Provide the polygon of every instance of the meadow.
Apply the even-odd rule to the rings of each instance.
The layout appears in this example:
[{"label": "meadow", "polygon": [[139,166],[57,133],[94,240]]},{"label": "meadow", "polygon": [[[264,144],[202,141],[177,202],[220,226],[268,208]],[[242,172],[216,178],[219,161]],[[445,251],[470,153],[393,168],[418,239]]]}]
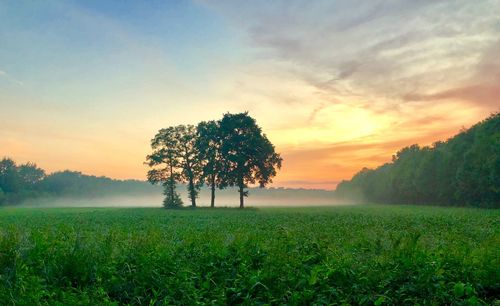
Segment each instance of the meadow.
[{"label": "meadow", "polygon": [[0,305],[94,305],[233,304],[274,304],[429,305],[452,304],[456,305],[499,304],[500,280],[500,212],[495,210],[406,206],[355,205],[335,207],[235,209],[192,209],[170,210],[152,208],[1,208],[0,213]]}]

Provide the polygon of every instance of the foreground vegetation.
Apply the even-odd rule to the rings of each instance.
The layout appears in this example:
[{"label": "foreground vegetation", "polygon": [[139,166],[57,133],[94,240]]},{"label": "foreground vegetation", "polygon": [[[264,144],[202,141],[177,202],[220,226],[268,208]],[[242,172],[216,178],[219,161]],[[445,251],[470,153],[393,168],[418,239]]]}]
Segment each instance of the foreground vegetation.
[{"label": "foreground vegetation", "polygon": [[500,212],[493,210],[400,206],[347,206],[326,208],[210,209],[183,210],[145,209],[94,209],[90,208],[38,209],[4,208],[0,212],[0,305],[72,304],[222,304],[247,303],[296,304],[325,303],[368,304],[498,304],[499,276]]}]

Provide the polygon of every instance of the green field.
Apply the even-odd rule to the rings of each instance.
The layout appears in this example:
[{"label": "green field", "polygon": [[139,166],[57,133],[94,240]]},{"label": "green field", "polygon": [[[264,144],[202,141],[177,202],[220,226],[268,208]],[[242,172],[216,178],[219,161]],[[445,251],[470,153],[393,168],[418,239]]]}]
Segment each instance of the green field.
[{"label": "green field", "polygon": [[322,208],[204,209],[170,211],[158,208],[79,208],[49,209],[5,208],[0,211],[0,305],[75,304],[135,304],[139,305],[186,304],[353,304],[383,305],[388,304],[428,305],[437,304],[499,304],[500,262],[500,212],[491,210],[397,206],[346,206]]}]

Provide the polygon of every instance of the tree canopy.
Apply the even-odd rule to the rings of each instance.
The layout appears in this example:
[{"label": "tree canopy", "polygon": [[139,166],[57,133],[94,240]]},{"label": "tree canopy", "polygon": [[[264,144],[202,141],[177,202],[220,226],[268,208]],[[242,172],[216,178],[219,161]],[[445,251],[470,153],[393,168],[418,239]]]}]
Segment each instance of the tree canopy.
[{"label": "tree canopy", "polygon": [[176,186],[176,182],[181,180],[182,172],[179,150],[180,146],[178,137],[176,137],[176,127],[169,127],[160,130],[151,141],[151,146],[154,152],[146,157],[147,163],[150,167],[157,167],[148,171],[147,176],[148,180],[153,184],[161,183],[164,187],[164,196],[165,194],[164,206],[168,208],[174,208],[182,206],[182,201],[179,195],[175,190]]},{"label": "tree canopy", "polygon": [[220,122],[220,132],[222,136],[222,140],[221,153],[223,158],[221,176],[221,186],[238,186],[240,195],[240,207],[244,208],[244,197],[248,196],[248,192],[244,190],[251,184],[258,184],[261,188],[272,182],[272,178],[276,175],[277,169],[281,168],[282,159],[280,155],[276,153],[274,147],[253,118],[246,113],[232,114],[226,113]]},{"label": "tree canopy", "polygon": [[427,148],[414,145],[404,148],[395,154],[391,162],[374,169],[363,169],[349,181],[344,181],[337,186],[336,195],[381,203],[396,203],[446,205],[462,205],[500,208],[500,113],[495,113],[485,120],[462,132],[445,142],[437,142]]}]

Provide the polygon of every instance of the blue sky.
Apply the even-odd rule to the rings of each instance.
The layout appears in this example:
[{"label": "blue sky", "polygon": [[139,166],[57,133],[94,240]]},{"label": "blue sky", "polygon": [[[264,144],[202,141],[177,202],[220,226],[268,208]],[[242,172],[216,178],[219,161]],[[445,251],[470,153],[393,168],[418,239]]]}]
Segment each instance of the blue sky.
[{"label": "blue sky", "polygon": [[215,13],[187,1],[149,2],[125,1],[37,2],[9,1],[1,4],[0,8],[2,47],[1,51],[2,69],[21,82],[31,85],[37,90],[46,90],[53,94],[53,87],[59,86],[61,81],[90,82],[98,91],[101,85],[107,89],[111,86],[120,86],[136,81],[134,75],[139,74],[150,66],[165,65],[164,70],[174,70],[177,77],[187,77],[192,81],[203,82],[206,75],[198,72],[215,68],[214,63],[220,56],[228,59],[238,55],[238,48],[226,26],[215,17]]},{"label": "blue sky", "polygon": [[350,1],[154,1],[0,1],[0,155],[10,156],[21,162],[31,160],[52,171],[68,168],[94,174],[122,178],[145,178],[145,169],[142,163],[148,151],[149,139],[162,127],[219,118],[224,112],[250,111],[285,158],[284,168],[276,180],[276,186],[333,188],[339,180],[348,178],[363,166],[375,166],[386,161],[400,147],[414,143],[427,144],[448,137],[499,109],[500,83],[500,0],[416,1]]}]

